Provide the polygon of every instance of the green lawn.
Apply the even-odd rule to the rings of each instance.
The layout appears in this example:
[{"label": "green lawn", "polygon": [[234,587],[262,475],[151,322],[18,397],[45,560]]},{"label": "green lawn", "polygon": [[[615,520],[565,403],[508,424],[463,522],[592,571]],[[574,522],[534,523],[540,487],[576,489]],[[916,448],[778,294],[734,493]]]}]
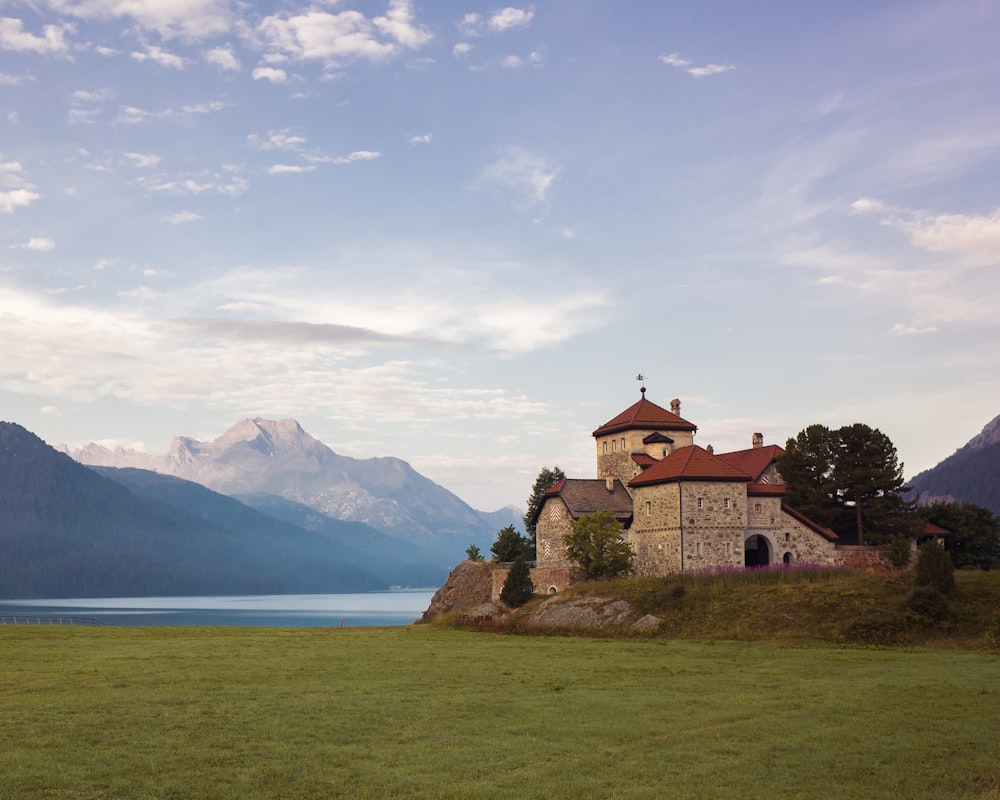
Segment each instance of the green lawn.
[{"label": "green lawn", "polygon": [[25,798],[509,798],[1000,798],[1000,653],[786,646],[764,643],[521,637],[422,627],[355,629],[143,628],[98,629],[0,626],[0,798]]}]

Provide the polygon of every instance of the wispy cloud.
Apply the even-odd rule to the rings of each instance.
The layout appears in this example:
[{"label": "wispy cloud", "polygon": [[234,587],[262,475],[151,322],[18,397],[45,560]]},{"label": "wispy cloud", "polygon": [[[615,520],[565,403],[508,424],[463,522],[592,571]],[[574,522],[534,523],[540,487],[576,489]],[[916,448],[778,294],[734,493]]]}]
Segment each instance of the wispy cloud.
[{"label": "wispy cloud", "polygon": [[314,171],[318,168],[313,165],[301,165],[275,164],[267,168],[268,174],[276,175],[287,174],[300,174]]},{"label": "wispy cloud", "polygon": [[428,143],[432,140],[432,134],[428,133],[424,133],[426,134],[410,136],[408,140],[411,145],[415,144]]},{"label": "wispy cloud", "polygon": [[130,152],[123,154],[131,161],[132,165],[138,168],[148,168],[157,166],[161,160],[160,156],[152,154],[146,154]]},{"label": "wispy cloud", "polygon": [[257,67],[251,72],[253,80],[266,80],[272,83],[281,84],[288,83],[290,79],[286,71],[283,69],[271,67]]},{"label": "wispy cloud", "polygon": [[20,162],[0,162],[0,212],[7,213],[13,213],[16,209],[26,207],[40,198],[35,186],[27,180]]},{"label": "wispy cloud", "polygon": [[227,46],[225,47],[218,47],[205,51],[204,56],[205,61],[218,67],[223,70],[234,71],[239,71],[241,68],[241,64],[238,58],[234,54],[231,48]]},{"label": "wispy cloud", "polygon": [[687,59],[682,57],[677,53],[670,53],[672,54],[659,56],[657,59],[663,63],[681,70],[694,77],[698,78],[705,77],[731,71],[736,69],[734,65],[724,65],[712,63],[699,66]]},{"label": "wispy cloud", "polygon": [[15,246],[22,249],[39,252],[45,252],[54,249],[56,245],[55,241],[49,238],[37,238],[33,237],[23,244]]},{"label": "wispy cloud", "polygon": [[155,31],[165,38],[181,37],[192,40],[200,40],[228,32],[233,24],[229,0],[184,0],[178,3],[167,0],[82,0],[49,0],[48,5],[56,11],[83,19],[122,18],[132,19],[142,28]]},{"label": "wispy cloud", "polygon": [[521,204],[529,206],[543,205],[548,203],[552,186],[558,174],[558,169],[549,164],[543,157],[518,147],[508,147],[503,150],[499,157],[486,166],[482,173],[481,178],[484,182],[501,186],[514,191],[517,195]]},{"label": "wispy cloud", "polygon": [[506,7],[487,15],[473,12],[466,14],[455,24],[462,34],[468,36],[480,36],[487,32],[494,33],[502,33],[512,29],[529,26],[534,17],[533,9]]},{"label": "wispy cloud", "polygon": [[202,215],[189,211],[183,211],[172,214],[167,218],[170,223],[174,225],[187,223],[200,220],[204,218]]},{"label": "wispy cloud", "polygon": [[164,50],[158,46],[152,45],[146,47],[145,51],[133,51],[130,55],[131,58],[141,63],[146,61],[150,61],[164,67],[174,69],[183,69],[187,62],[187,59]]},{"label": "wispy cloud", "polygon": [[64,55],[69,52],[70,46],[64,35],[73,31],[73,26],[44,25],[41,37],[24,30],[22,20],[14,18],[2,17],[0,21],[0,49],[18,52],[32,52],[43,55]]}]

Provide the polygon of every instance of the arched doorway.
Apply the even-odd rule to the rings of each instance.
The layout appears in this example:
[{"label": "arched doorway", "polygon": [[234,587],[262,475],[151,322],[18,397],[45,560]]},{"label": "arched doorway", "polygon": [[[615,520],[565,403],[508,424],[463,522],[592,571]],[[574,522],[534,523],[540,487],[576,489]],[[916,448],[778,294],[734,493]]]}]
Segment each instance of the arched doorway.
[{"label": "arched doorway", "polygon": [[749,567],[768,566],[771,562],[771,549],[768,540],[762,535],[754,534],[747,538],[744,544],[744,550],[745,566]]}]

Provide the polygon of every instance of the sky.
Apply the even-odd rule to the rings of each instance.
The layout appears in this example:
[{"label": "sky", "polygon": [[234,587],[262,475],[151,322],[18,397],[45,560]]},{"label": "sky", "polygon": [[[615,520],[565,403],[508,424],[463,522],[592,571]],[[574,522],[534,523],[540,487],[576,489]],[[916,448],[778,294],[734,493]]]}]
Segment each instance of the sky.
[{"label": "sky", "polygon": [[292,418],[341,455],[400,457],[478,509],[524,505],[539,469],[557,464],[574,477],[595,476],[593,430],[638,400],[641,373],[649,399],[665,407],[680,397],[682,416],[699,426],[696,443],[720,451],[749,448],[753,431],[780,445],[807,425],[865,423],[889,435],[909,477],[950,455],[1000,412],[1000,3],[990,0],[814,3],[549,0],[507,6],[470,0],[329,0],[253,3],[230,0],[0,0],[0,418],[19,423],[53,445],[97,442],[163,454],[175,435],[211,440],[244,417]]}]

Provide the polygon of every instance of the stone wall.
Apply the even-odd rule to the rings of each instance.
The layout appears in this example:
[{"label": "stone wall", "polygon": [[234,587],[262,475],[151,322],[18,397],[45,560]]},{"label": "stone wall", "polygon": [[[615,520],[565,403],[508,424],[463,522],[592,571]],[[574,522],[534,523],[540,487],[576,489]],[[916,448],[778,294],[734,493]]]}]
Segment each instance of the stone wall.
[{"label": "stone wall", "polygon": [[[552,594],[563,591],[584,578],[582,572],[576,566],[548,567],[536,566],[529,569],[535,595]],[[492,588],[491,599],[497,602],[510,570],[510,566],[503,565],[495,568],[492,574]]]},{"label": "stone wall", "polygon": [[571,530],[572,519],[564,502],[559,497],[553,497],[546,500],[538,519],[536,526],[536,561],[539,566],[554,567],[564,567],[570,564],[566,555],[563,539],[564,535]]},{"label": "stone wall", "polygon": [[847,569],[872,572],[893,570],[893,567],[886,557],[881,547],[873,546],[859,546],[837,545],[835,549],[834,558],[835,563]]}]

